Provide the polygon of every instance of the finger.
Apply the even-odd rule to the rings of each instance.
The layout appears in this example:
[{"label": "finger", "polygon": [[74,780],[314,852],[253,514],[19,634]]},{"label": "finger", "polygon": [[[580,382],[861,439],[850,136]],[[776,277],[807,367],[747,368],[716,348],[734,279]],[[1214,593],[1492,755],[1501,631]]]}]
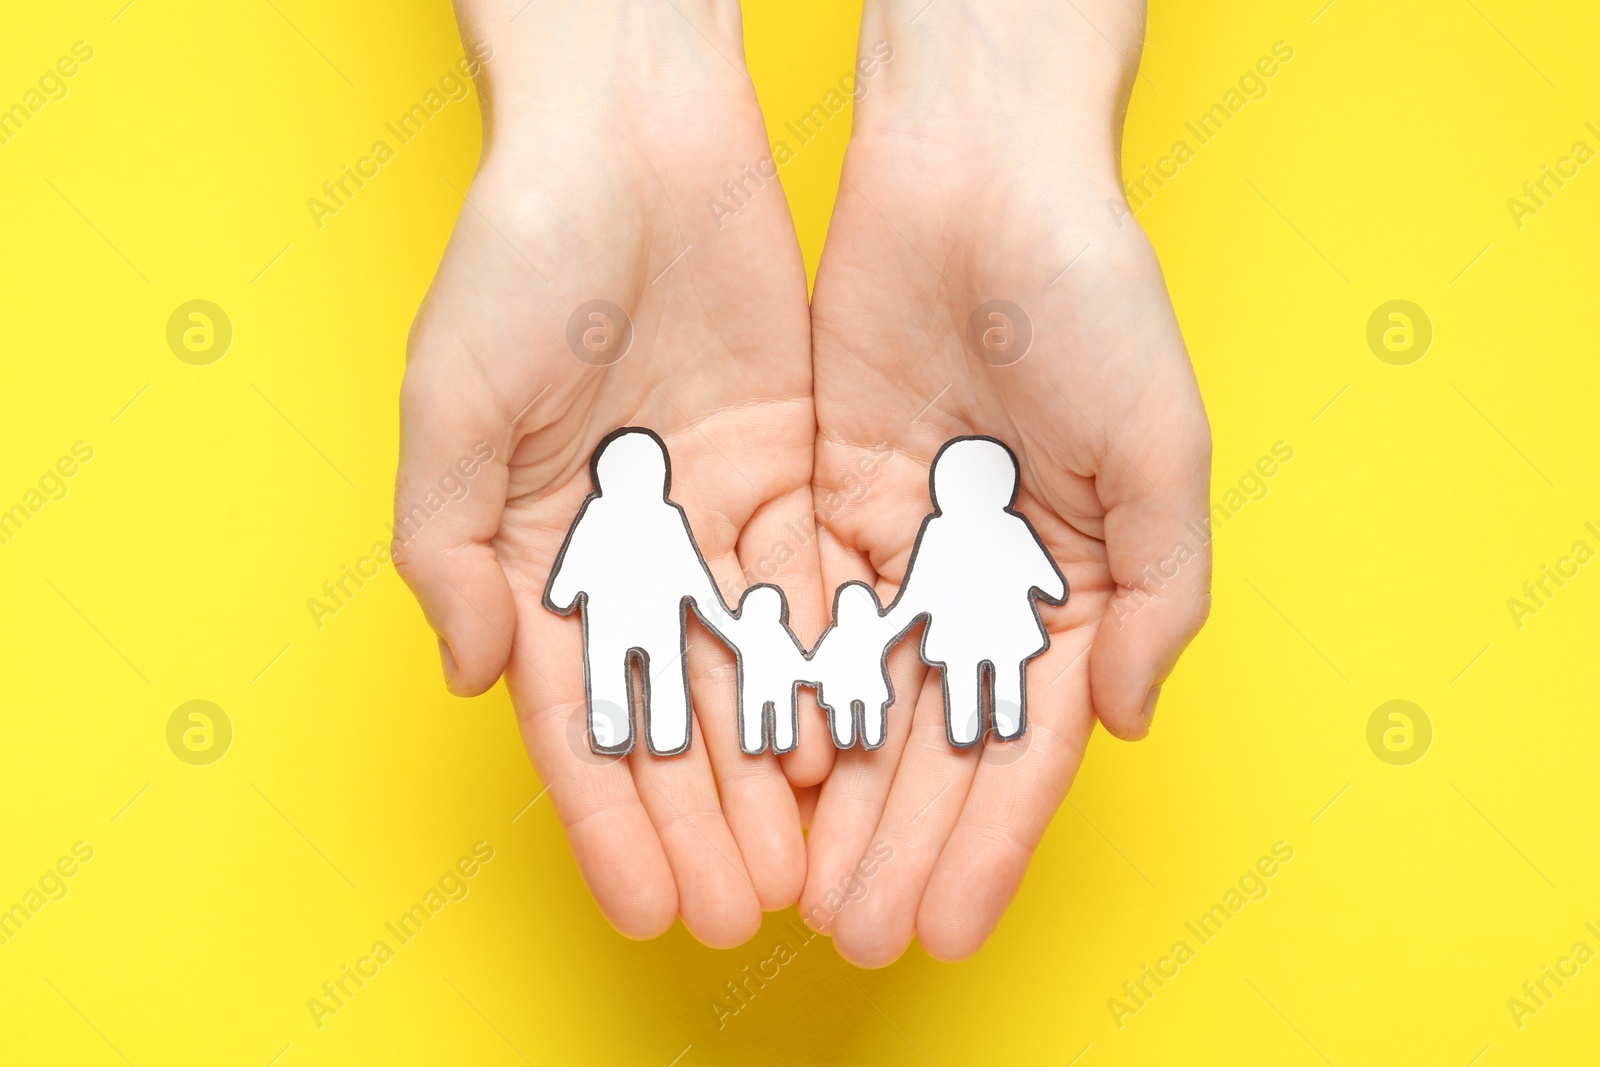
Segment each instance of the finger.
[{"label": "finger", "polygon": [[1000,743],[989,737],[958,821],[938,858],[916,913],[917,935],[926,952],[938,959],[952,961],[968,958],[983,946],[1014,897],[1036,847],[1079,767],[1093,724],[1088,697],[1088,671],[1082,658],[1088,636],[1058,639],[1047,652],[1028,664],[1029,727],[1021,740]]},{"label": "finger", "polygon": [[460,372],[448,377],[434,373],[427,359],[418,359],[408,368],[402,389],[400,459],[396,485],[393,557],[397,571],[415,595],[438,638],[446,684],[457,695],[477,695],[492,686],[506,666],[517,621],[510,588],[492,543],[505,505],[511,429],[490,398],[491,390],[463,384]]},{"label": "finger", "polygon": [[[508,663],[507,679],[527,751],[552,800],[580,871],[603,914],[623,935],[641,940],[657,936],[669,929],[679,913],[679,900],[674,875],[658,833],[638,794],[628,762],[588,752],[587,706],[581,672],[545,673],[527,654],[519,653]],[[522,619],[523,640],[549,663],[578,663],[584,655],[579,620],[550,617],[534,598],[525,598],[528,612],[545,616]]]},{"label": "finger", "polygon": [[812,826],[819,796],[821,791],[821,785],[794,788],[794,795],[802,827],[808,831]]},{"label": "finger", "polygon": [[815,691],[802,687],[798,701],[797,735],[798,743],[795,749],[779,757],[781,767],[788,781],[796,787],[810,787],[820,785],[830,774],[837,758],[837,751],[828,729],[826,714],[817,703]]},{"label": "finger", "polygon": [[[850,884],[850,876],[868,851],[893,782],[896,768],[913,730],[914,713],[926,670],[915,650],[921,631],[915,630],[891,652],[890,664],[895,700],[889,711],[884,745],[874,751],[857,747],[838,752],[828,779],[821,784],[807,843],[807,878],[798,906],[804,922],[818,931],[830,934]],[[830,736],[822,742],[832,747]]]},{"label": "finger", "polygon": [[[850,875],[867,851],[894,779],[895,770],[912,730],[917,700],[927,670],[917,653],[922,628],[912,629],[890,653],[889,662],[894,701],[888,711],[884,744],[876,750],[853,748],[836,753],[828,778],[821,785],[807,841],[807,879],[798,905],[803,921],[820,932],[831,933]],[[819,531],[818,550],[824,588],[834,588],[852,579],[874,583],[877,577],[866,555],[841,542],[831,524]],[[895,591],[891,584],[876,581],[881,602],[893,602]],[[817,514],[836,518],[844,509],[825,499]],[[818,721],[823,735],[820,743],[834,748],[831,732],[819,713]]]},{"label": "finger", "polygon": [[1142,445],[1096,481],[1106,510],[1105,538],[1108,563],[1116,586],[1090,653],[1089,672],[1094,712],[1114,735],[1131,740],[1148,734],[1161,687],[1185,647],[1203,625],[1210,608],[1211,550],[1206,507],[1210,462],[1210,436],[1190,380],[1193,418],[1171,417],[1168,411],[1158,412],[1128,436]]},{"label": "finger", "polygon": [[[944,845],[959,817],[977,767],[982,748],[955,748],[947,740],[942,682],[939,670],[929,670],[918,703],[912,734],[898,765],[894,782],[872,840],[873,846],[853,874],[866,880],[835,918],[834,941],[841,956],[861,967],[882,967],[899,958],[915,937],[918,906]],[[868,869],[876,867],[870,880],[864,879]]]},{"label": "finger", "polygon": [[691,690],[694,694],[696,718],[701,722],[703,739],[723,814],[763,911],[786,909],[797,899],[805,876],[805,845],[796,798],[774,754],[747,755],[741,750],[735,718],[734,695],[736,687],[734,659],[728,649],[696,625],[690,635]]},{"label": "finger", "polygon": [[[669,757],[655,756],[646,745],[637,745],[629,758],[638,794],[658,834],[677,887],[680,914],[690,933],[710,947],[735,947],[754,935],[761,921],[761,902],[721,807],[708,756],[706,730],[696,715],[690,714],[690,747],[683,753]],[[676,688],[679,701],[684,683],[684,662],[676,657],[670,661],[650,664],[651,714],[669,714],[667,700]]]}]

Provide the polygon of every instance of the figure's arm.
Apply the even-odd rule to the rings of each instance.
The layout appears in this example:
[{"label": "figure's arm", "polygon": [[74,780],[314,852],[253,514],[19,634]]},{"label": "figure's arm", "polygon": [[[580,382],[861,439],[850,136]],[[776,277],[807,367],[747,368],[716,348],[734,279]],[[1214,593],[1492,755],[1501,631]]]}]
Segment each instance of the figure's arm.
[{"label": "figure's arm", "polygon": [[693,572],[696,577],[690,597],[697,613],[706,626],[731,646],[739,624],[704,564],[696,559]]},{"label": "figure's arm", "polygon": [[1037,538],[1029,525],[1026,530],[1025,543],[1023,550],[1033,557],[1034,571],[1032,587],[1039,590],[1042,598],[1054,603],[1061,603],[1067,595],[1067,586],[1063,575],[1053,558]]},{"label": "figure's arm", "polygon": [[824,652],[827,644],[827,634],[825,633],[805,659],[804,672],[800,677],[807,681],[814,683],[820,687],[823,678],[827,671],[828,663],[828,653]]},{"label": "figure's arm", "polygon": [[710,609],[702,608],[700,598],[695,598],[692,602],[696,613],[708,629],[725,645],[737,655],[742,650],[740,645],[746,625],[723,607],[720,598],[713,600]]},{"label": "figure's arm", "polygon": [[553,565],[544,596],[545,606],[561,615],[570,614],[582,592],[583,575],[587,573],[587,544],[589,540],[583,520],[589,506],[587,501],[577,515],[561,552]]},{"label": "figure's arm", "polygon": [[924,519],[901,581],[901,586],[894,600],[889,606],[884,617],[887,624],[893,627],[892,634],[897,639],[914,625],[918,617],[928,611],[923,582],[915,580],[917,562],[930,542],[935,537],[930,526],[931,515]]},{"label": "figure's arm", "polygon": [[888,643],[896,643],[915,623],[919,612],[907,597],[902,596],[892,604],[882,619],[883,632]]},{"label": "figure's arm", "polygon": [[695,539],[686,514],[680,506],[673,505],[678,514],[684,536],[672,553],[671,561],[662,561],[675,569],[677,583],[683,597],[691,602],[694,609],[703,622],[727,643],[731,634],[732,614],[713,578]]},{"label": "figure's arm", "polygon": [[808,657],[800,641],[790,633],[792,652],[786,659],[787,667],[795,681],[810,681],[815,671],[813,657]]},{"label": "figure's arm", "polygon": [[696,614],[707,628],[725,644],[737,650],[737,633],[738,621],[725,607],[720,597],[699,595],[689,598]]}]

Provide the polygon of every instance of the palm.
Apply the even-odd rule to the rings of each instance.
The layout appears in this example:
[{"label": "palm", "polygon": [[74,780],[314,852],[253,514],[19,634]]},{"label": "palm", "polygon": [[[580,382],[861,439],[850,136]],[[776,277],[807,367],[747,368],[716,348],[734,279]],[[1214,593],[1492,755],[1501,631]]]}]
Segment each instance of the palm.
[{"label": "palm", "polygon": [[[928,510],[928,464],[943,441],[963,433],[991,434],[1012,446],[1023,471],[1017,509],[1030,520],[1066,576],[1071,596],[1063,607],[1040,606],[1051,646],[1028,666],[1029,735],[1022,741],[971,752],[947,745],[940,682],[903,646],[894,656],[898,700],[884,752],[842,754],[821,797],[811,838],[811,868],[801,908],[809,915],[820,901],[842,952],[861,963],[880,964],[899,956],[915,932],[937,956],[965,957],[983,943],[1019,884],[1027,861],[1081,760],[1097,706],[1140,705],[1150,682],[1118,661],[1141,627],[1167,626],[1160,611],[1143,618],[1125,586],[1140,583],[1139,562],[1171,551],[1155,543],[1183,520],[1203,515],[1208,448],[1203,412],[1154,257],[1135,226],[1116,227],[1101,200],[997,178],[954,189],[931,182],[909,145],[858,136],[851,148],[812,310],[819,433],[815,481],[824,500],[866,451],[887,442],[896,455],[858,501],[831,518],[821,542],[824,580],[873,580],[886,601],[903,578],[920,517]],[[824,899],[879,839],[910,846],[877,873],[864,899],[840,911]],[[981,319],[976,346],[969,338],[969,321],[980,305],[997,299],[1023,309]],[[1179,580],[1203,588],[1208,567],[1199,557]],[[1106,713],[1121,734],[1142,732]],[[1031,325],[1033,340],[1024,356],[1017,345]],[[1096,648],[1102,625],[1118,628]]]},{"label": "palm", "polygon": [[[621,425],[647,425],[666,438],[673,462],[673,497],[685,510],[719,587],[731,601],[753,580],[773,580],[787,588],[795,629],[814,633],[822,621],[814,547],[791,533],[810,526],[813,423],[804,275],[787,209],[775,182],[719,229],[704,200],[764,151],[763,131],[750,84],[713,52],[666,73],[678,92],[619,96],[660,101],[641,114],[618,108],[586,132],[574,133],[570,118],[554,119],[536,154],[488,153],[414,332],[404,394],[404,445],[397,499],[402,511],[480,438],[497,453],[464,501],[444,508],[400,556],[403,571],[455,653],[458,692],[482,691],[505,669],[528,749],[568,832],[578,863],[607,916],[625,933],[651,937],[681,913],[690,930],[712,944],[736,944],[753,933],[761,908],[785,907],[797,894],[804,864],[797,806],[775,758],[742,756],[734,724],[731,658],[705,634],[690,636],[696,719],[690,752],[670,760],[637,753],[620,763],[587,753],[583,655],[578,620],[551,615],[540,597],[565,533],[591,485],[586,462],[602,436]],[[799,778],[822,778],[830,756],[813,725],[789,769]],[[574,310],[598,299],[621,309],[579,314],[578,345],[568,344]],[[624,353],[618,343],[629,321],[633,338]]]}]

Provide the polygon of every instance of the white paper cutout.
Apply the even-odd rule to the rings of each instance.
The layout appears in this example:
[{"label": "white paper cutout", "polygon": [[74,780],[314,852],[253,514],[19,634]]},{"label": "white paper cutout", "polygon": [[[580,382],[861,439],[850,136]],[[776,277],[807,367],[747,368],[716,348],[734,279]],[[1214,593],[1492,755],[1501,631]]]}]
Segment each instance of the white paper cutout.
[{"label": "white paper cutout", "polygon": [[887,709],[894,699],[887,664],[889,652],[911,626],[911,619],[897,625],[895,618],[883,616],[876,592],[864,582],[854,581],[841,585],[835,593],[833,623],[823,634],[811,654],[812,675],[818,686],[818,703],[828,715],[830,732],[838,749],[852,747],[858,735],[864,748],[875,749],[883,744]]},{"label": "white paper cutout", "polygon": [[773,752],[791,752],[797,745],[799,687],[810,674],[806,652],[788,626],[788,610],[785,595],[777,586],[762,583],[745,590],[737,616],[729,616],[710,628],[735,651],[737,667],[737,687],[740,743],[742,752],[753,755],[765,751],[770,743]]},{"label": "white paper cutout", "polygon": [[630,752],[634,744],[628,680],[635,660],[641,669],[646,740],[652,754],[671,755],[687,750],[690,740],[690,704],[686,654],[688,609],[692,603],[703,618],[723,618],[727,612],[681,508],[670,501],[670,462],[664,442],[649,429],[625,428],[603,438],[590,462],[593,491],[583,504],[554,563],[543,601],[548,609],[565,616],[581,603],[591,749],[604,755]]},{"label": "white paper cutout", "polygon": [[885,740],[887,708],[895,701],[887,664],[890,652],[918,622],[926,622],[918,652],[925,663],[941,670],[948,742],[959,748],[979,743],[987,724],[1003,742],[1026,732],[1026,664],[1049,647],[1049,636],[1038,616],[1037,600],[1059,606],[1069,593],[1064,578],[1030,524],[1015,509],[1020,472],[1012,452],[991,437],[959,437],[945,443],[933,461],[929,483],[934,510],[919,528],[900,592],[886,611],[865,582],[846,582],[835,592],[833,620],[808,654],[789,628],[787,602],[778,587],[763,583],[745,590],[737,613],[727,610],[681,508],[670,500],[670,461],[663,441],[649,429],[625,428],[603,438],[590,463],[593,485],[552,568],[544,606],[565,616],[581,603],[590,743],[595,753],[626,754],[635,744],[629,698],[631,669],[641,667],[646,743],[655,755],[679,754],[690,745],[686,631],[689,608],[736,654],[738,740],[745,754],[791,751],[797,744],[799,688],[815,688],[836,747],[879,748]]},{"label": "white paper cutout", "polygon": [[955,747],[970,747],[982,739],[984,690],[989,689],[996,737],[1004,741],[1020,737],[1026,728],[1026,664],[1049,647],[1049,635],[1038,616],[1036,601],[1063,604],[1068,592],[1064,577],[1027,519],[1014,510],[1020,479],[1016,458],[999,440],[971,435],[950,440],[937,453],[930,471],[930,495],[936,509],[922,523],[908,563],[905,580],[888,614],[908,627],[918,619],[927,619],[919,651],[924,663],[941,669],[948,742]]}]

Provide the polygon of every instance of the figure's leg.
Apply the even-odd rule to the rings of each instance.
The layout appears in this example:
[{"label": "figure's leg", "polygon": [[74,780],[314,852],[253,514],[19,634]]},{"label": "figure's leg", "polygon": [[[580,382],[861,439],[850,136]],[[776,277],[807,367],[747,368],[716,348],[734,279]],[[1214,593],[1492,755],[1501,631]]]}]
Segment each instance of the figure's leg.
[{"label": "figure's leg", "polygon": [[967,747],[978,741],[981,719],[981,680],[979,664],[950,662],[944,667],[943,684],[946,709],[947,727],[951,741],[959,747]]},{"label": "figure's leg", "polygon": [[846,696],[836,691],[827,694],[834,702],[823,705],[827,712],[831,734],[837,748],[844,749],[854,746],[855,741],[854,726],[850,703]]},{"label": "figure's leg", "polygon": [[645,720],[650,748],[655,755],[667,755],[679,753],[688,747],[690,736],[690,712],[687,665],[681,645],[681,634],[674,634],[669,638],[656,640],[646,651],[647,675],[645,705]]},{"label": "figure's leg", "polygon": [[1021,735],[1025,725],[1023,718],[1023,703],[1025,679],[1025,664],[1019,664],[1013,668],[1008,665],[994,665],[989,673],[993,683],[993,713],[995,734],[1001,740],[1011,740]]},{"label": "figure's leg", "polygon": [[765,689],[747,674],[741,680],[739,726],[741,750],[748,755],[763,751],[766,745],[764,726],[764,706],[767,696]]},{"label": "figure's leg", "polygon": [[886,724],[886,703],[888,696],[886,689],[880,688],[871,694],[869,699],[864,702],[862,729],[862,742],[865,747],[871,749],[881,746],[885,738]]},{"label": "figure's leg", "polygon": [[797,746],[796,730],[798,715],[798,686],[791,684],[781,689],[774,689],[772,696],[772,736],[773,750],[776,754],[791,751]]},{"label": "figure's leg", "polygon": [[597,751],[611,753],[626,751],[632,744],[632,720],[629,691],[632,657],[628,649],[616,647],[586,649],[589,686],[588,701],[588,728],[591,747]]}]

